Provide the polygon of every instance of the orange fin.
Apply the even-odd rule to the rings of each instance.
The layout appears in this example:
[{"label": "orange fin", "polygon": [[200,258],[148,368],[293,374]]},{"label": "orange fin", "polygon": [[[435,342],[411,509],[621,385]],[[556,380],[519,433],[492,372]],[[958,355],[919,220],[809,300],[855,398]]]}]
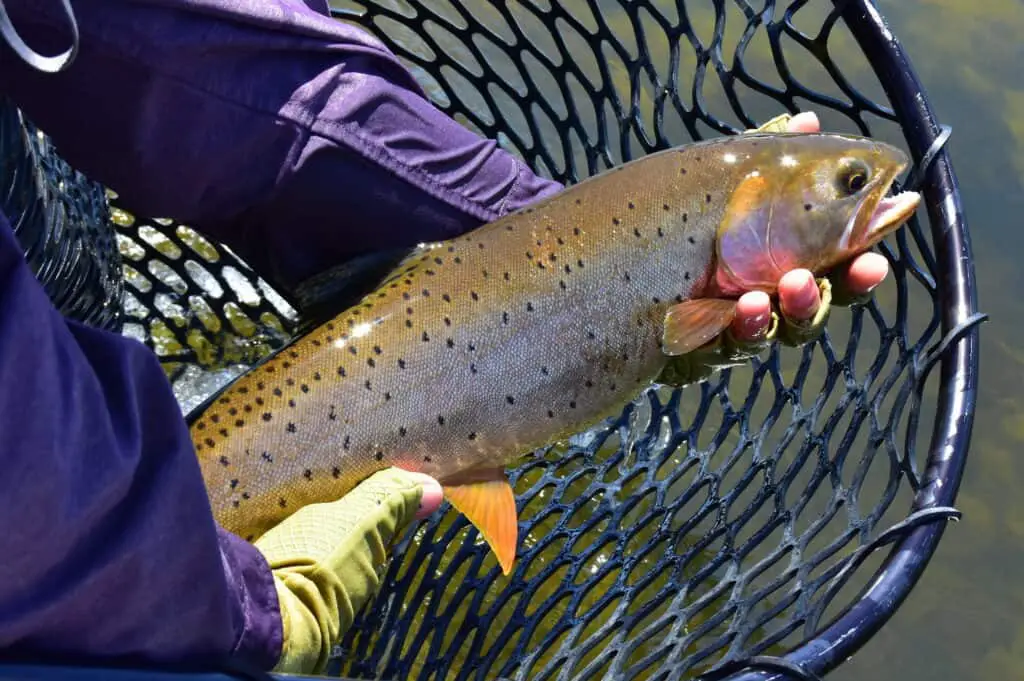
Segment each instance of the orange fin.
[{"label": "orange fin", "polygon": [[444,495],[456,510],[462,513],[480,532],[496,556],[504,574],[510,574],[516,556],[518,537],[518,515],[513,491],[502,469],[480,471],[479,480],[453,481],[443,485]]},{"label": "orange fin", "polygon": [[709,298],[688,301],[675,305],[668,310],[665,317],[662,343],[665,354],[673,356],[686,354],[700,347],[713,339],[728,327],[735,317],[736,301],[723,299]]}]

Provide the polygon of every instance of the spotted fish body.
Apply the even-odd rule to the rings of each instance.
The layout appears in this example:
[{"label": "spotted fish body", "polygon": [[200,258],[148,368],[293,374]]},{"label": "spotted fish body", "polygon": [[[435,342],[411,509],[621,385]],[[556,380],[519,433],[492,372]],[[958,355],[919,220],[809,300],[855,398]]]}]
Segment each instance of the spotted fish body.
[{"label": "spotted fish body", "polygon": [[236,381],[193,424],[192,433],[217,520],[225,528],[252,540],[305,504],[338,499],[373,472],[393,465],[429,474],[443,483],[466,471],[500,469],[537,448],[577,432],[618,411],[656,378],[668,359],[661,347],[664,315],[672,305],[700,296],[713,278],[718,229],[736,187],[750,171],[749,164],[731,164],[722,157],[778,157],[757,148],[779,143],[776,137],[746,136],[712,141],[650,155],[569,188],[559,194],[451,240],[423,247],[359,304],[337,316]]}]

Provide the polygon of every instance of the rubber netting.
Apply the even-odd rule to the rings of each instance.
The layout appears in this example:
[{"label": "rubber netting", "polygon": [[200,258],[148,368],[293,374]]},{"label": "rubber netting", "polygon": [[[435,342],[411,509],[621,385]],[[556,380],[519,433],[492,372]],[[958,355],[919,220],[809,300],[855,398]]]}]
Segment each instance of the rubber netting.
[{"label": "rubber netting", "polygon": [[[825,336],[802,349],[776,347],[756,361],[681,390],[658,387],[643,394],[616,419],[537,453],[509,473],[519,500],[521,544],[513,575],[506,579],[477,532],[449,508],[411,530],[399,543],[378,596],[344,639],[331,672],[360,679],[676,679],[692,677],[752,655],[781,654],[814,633],[851,602],[883,558],[872,550],[888,528],[907,518],[922,480],[918,450],[926,450],[938,380],[926,371],[928,350],[941,339],[934,250],[923,214],[879,247],[893,270],[868,306],[835,310]],[[337,17],[371,29],[411,67],[435,103],[460,121],[517,153],[539,172],[568,183],[656,149],[755,126],[784,111],[815,110],[828,130],[859,132],[907,146],[867,61],[829,1],[522,0],[506,3],[436,0],[377,0],[361,4],[336,0]],[[111,198],[125,274],[124,331],[150,345],[163,359],[186,411],[240,371],[286,342],[299,317],[290,305],[229,251],[171,220],[132,217]]]}]

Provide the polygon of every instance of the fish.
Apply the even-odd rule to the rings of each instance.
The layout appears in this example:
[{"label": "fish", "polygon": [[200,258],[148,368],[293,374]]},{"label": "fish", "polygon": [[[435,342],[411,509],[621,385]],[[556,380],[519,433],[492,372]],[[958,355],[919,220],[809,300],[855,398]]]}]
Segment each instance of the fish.
[{"label": "fish", "polygon": [[888,195],[909,157],[897,147],[868,138],[831,133],[758,133],[724,137],[658,151],[592,177],[450,240],[422,245],[353,306],[327,320],[237,380],[198,414],[189,427],[216,520],[225,529],[252,541],[305,505],[337,500],[375,472],[392,466],[427,474],[441,482],[445,498],[480,531],[507,576],[515,563],[519,515],[505,469],[519,459],[614,415],[657,379],[672,357],[696,350],[722,332],[734,318],[737,297],[752,289],[774,294],[781,274],[802,266],[818,274],[879,242],[913,215],[921,197],[914,191]]}]

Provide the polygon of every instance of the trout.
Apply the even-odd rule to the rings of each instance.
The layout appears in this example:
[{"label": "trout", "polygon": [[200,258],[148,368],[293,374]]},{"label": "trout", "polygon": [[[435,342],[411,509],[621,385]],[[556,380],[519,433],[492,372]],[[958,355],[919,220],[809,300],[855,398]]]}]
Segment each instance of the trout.
[{"label": "trout", "polygon": [[730,325],[739,294],[756,289],[774,295],[780,275],[800,266],[818,274],[875,244],[910,217],[921,199],[914,191],[888,197],[890,186],[909,161],[896,147],[866,138],[836,134],[778,133],[733,136],[661,151],[609,170],[456,238],[422,246],[359,303],[322,324],[240,378],[207,407],[190,428],[217,522],[251,541],[306,504],[337,500],[374,472],[392,466],[428,474],[441,482],[447,500],[480,530],[506,575],[512,570],[518,539],[517,509],[504,469],[519,458],[589,427],[621,409],[657,379],[671,357],[699,348]]}]

